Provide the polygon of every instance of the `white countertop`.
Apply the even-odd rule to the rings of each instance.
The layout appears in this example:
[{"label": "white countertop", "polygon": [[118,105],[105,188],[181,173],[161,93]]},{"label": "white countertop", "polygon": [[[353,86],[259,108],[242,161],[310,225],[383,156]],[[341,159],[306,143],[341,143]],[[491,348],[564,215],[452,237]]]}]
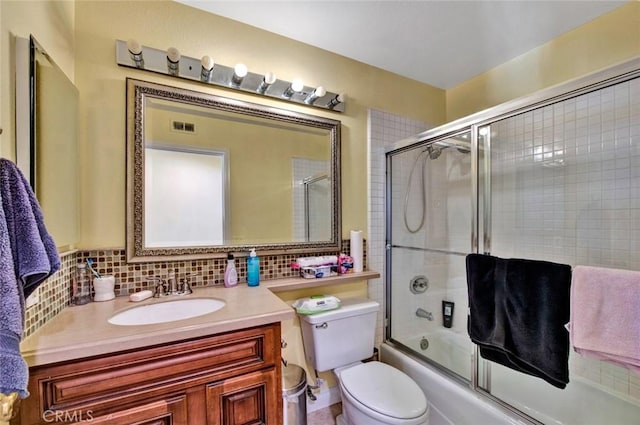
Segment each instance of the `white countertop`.
[{"label": "white countertop", "polygon": [[[171,342],[209,335],[277,322],[293,318],[295,313],[293,309],[270,291],[266,286],[249,287],[244,283],[232,288],[217,287],[195,288],[193,294],[186,296],[171,296],[160,298],[152,298],[139,302],[130,302],[128,297],[117,297],[113,300],[102,302],[93,302],[80,306],[70,306],[40,328],[21,343],[22,354],[29,366],[36,366]],[[108,319],[114,314],[122,310],[146,304],[170,301],[192,297],[210,297],[224,300],[226,304],[222,309],[197,317],[177,321],[148,325],[124,326],[109,324]]]},{"label": "white countertop", "polygon": [[[294,309],[279,298],[274,292],[346,283],[376,278],[380,276],[377,272],[365,272],[320,279],[307,279],[295,278],[266,281],[254,288],[241,283],[231,289],[222,286],[195,288],[193,294],[186,296],[171,296],[160,298],[152,298],[139,302],[130,302],[127,296],[103,302],[93,302],[80,306],[70,306],[22,341],[21,352],[29,366],[34,366],[66,361],[204,336],[287,320],[295,316]],[[198,317],[159,324],[124,326],[109,324],[108,319],[118,312],[133,307],[148,304],[188,298],[211,297],[225,301],[226,305],[221,309]]]}]

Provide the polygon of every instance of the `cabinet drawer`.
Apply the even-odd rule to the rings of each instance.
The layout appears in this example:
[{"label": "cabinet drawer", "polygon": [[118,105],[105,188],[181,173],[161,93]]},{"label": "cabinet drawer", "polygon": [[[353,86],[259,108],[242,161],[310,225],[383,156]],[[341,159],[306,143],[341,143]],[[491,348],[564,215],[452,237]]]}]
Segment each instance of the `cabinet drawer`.
[{"label": "cabinet drawer", "polygon": [[32,395],[27,403],[31,405],[38,398],[38,412],[50,411],[93,410],[96,414],[108,413],[113,405],[123,407],[134,403],[142,397],[154,397],[191,387],[271,367],[279,361],[280,341],[279,323],[222,334],[133,351],[117,353],[101,358],[93,358],[57,365],[31,368],[30,389]]},{"label": "cabinet drawer", "polygon": [[186,397],[183,395],[145,403],[119,412],[109,414],[105,416],[99,416],[88,415],[78,422],[86,422],[95,425],[129,425],[133,424],[140,425],[189,425]]}]

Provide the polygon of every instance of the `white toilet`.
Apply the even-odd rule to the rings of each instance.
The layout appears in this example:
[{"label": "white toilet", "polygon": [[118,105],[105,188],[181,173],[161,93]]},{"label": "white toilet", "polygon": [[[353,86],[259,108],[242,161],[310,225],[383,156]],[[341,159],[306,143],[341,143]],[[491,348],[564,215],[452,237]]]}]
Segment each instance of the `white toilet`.
[{"label": "white toilet", "polygon": [[337,425],[428,425],[429,410],[426,398],[417,384],[406,374],[386,364],[376,361],[360,362],[372,356],[375,338],[376,315],[380,305],[376,302],[362,299],[343,299],[340,309],[309,315],[300,315],[304,346],[307,359],[318,372],[333,370],[339,382],[343,410],[337,421]]}]

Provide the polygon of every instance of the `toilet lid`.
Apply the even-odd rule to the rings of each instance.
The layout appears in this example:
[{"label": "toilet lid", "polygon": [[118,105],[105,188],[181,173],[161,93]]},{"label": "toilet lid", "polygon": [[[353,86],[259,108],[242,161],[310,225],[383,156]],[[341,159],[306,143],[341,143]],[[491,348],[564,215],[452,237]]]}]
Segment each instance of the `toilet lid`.
[{"label": "toilet lid", "polygon": [[425,395],[416,383],[404,373],[384,363],[374,361],[360,364],[342,371],[340,375],[340,382],[343,387],[350,395],[368,408],[384,415],[400,419],[411,419],[421,415],[427,410],[427,401]]}]

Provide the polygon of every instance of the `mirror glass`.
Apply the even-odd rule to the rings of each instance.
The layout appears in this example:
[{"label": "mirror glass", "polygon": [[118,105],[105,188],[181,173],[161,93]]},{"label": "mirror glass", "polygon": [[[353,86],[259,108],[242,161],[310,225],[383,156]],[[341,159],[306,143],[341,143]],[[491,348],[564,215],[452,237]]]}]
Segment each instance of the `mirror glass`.
[{"label": "mirror glass", "polygon": [[246,251],[254,247],[261,252],[318,252],[339,250],[340,240],[340,121],[333,120],[137,80],[129,79],[127,84],[128,118],[128,191],[127,252],[130,261],[148,261],[153,257],[164,259],[221,257],[228,252]]},{"label": "mirror glass", "polygon": [[79,239],[79,180],[77,128],[79,94],[75,86],[34,38],[27,39],[16,38],[16,163],[30,183],[41,207],[47,228],[55,241],[59,250],[64,251],[76,245]]}]

